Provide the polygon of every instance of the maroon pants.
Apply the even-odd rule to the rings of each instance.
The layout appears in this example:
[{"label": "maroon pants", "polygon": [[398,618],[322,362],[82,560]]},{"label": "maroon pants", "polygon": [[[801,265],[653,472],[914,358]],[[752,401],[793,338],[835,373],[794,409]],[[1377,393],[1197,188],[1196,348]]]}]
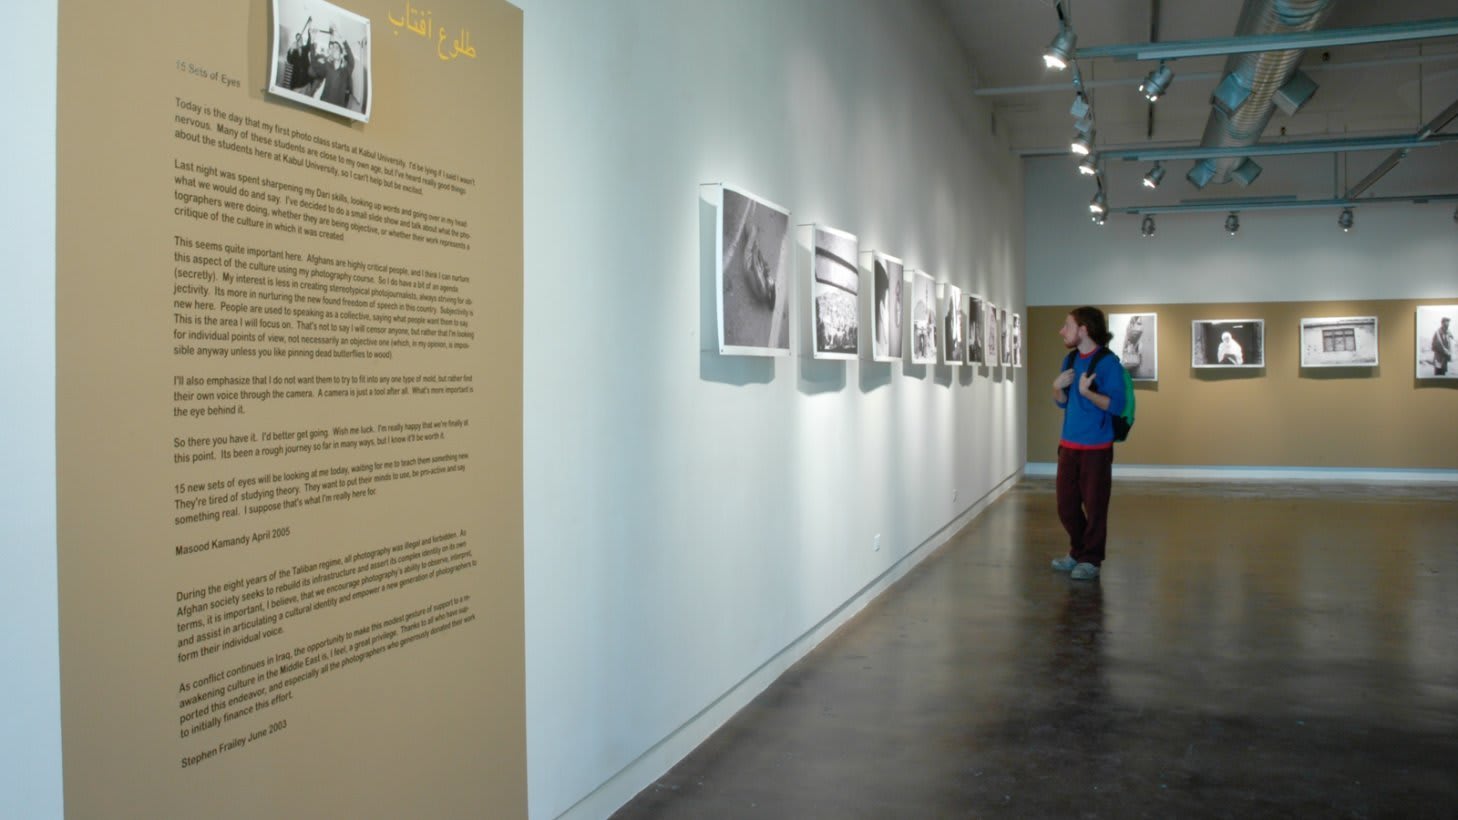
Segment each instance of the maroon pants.
[{"label": "maroon pants", "polygon": [[1057,508],[1061,523],[1070,536],[1070,556],[1079,562],[1100,565],[1105,557],[1108,506],[1110,500],[1112,480],[1113,448],[1083,450],[1059,447],[1056,486]]}]

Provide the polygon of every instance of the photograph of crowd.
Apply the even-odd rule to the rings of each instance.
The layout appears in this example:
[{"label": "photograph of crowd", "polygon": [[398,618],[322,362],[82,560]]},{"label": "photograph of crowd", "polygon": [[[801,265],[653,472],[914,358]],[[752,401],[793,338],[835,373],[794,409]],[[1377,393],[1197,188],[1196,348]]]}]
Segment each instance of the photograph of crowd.
[{"label": "photograph of crowd", "polygon": [[858,348],[858,322],[859,270],[857,266],[857,238],[852,234],[817,225],[813,227],[814,241],[811,292],[815,346],[813,354],[815,358],[851,359],[856,356]]}]

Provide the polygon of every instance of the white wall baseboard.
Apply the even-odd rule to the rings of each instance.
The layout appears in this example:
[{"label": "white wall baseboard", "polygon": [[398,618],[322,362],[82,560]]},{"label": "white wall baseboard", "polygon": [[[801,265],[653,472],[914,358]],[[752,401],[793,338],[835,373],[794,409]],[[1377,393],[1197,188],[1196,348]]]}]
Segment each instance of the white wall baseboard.
[{"label": "white wall baseboard", "polygon": [[893,584],[902,578],[983,512],[1022,478],[1024,472],[1018,471],[1008,477],[926,540],[905,555],[824,619],[746,677],[696,715],[559,816],[559,820],[597,820],[611,815],[693,751],[797,662],[802,659]]},{"label": "white wall baseboard", "polygon": [[[1253,480],[1286,481],[1319,481],[1458,484],[1458,470],[1432,469],[1327,468],[1313,467],[1282,467],[1123,465],[1116,464],[1113,469],[1114,478],[1190,481]],[[1025,466],[1025,474],[1030,477],[1053,477],[1056,473],[1056,463],[1030,462]]]}]

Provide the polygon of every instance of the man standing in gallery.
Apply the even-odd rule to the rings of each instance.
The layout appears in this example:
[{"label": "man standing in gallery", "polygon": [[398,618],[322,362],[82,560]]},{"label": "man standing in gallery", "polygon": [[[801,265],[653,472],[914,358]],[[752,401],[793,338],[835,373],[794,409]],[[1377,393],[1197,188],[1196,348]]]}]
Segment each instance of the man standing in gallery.
[{"label": "man standing in gallery", "polygon": [[1450,317],[1442,317],[1440,326],[1434,335],[1431,344],[1436,376],[1447,376],[1447,369],[1453,358],[1454,336],[1450,328]]},{"label": "man standing in gallery", "polygon": [[1073,580],[1097,580],[1105,557],[1108,508],[1111,494],[1114,434],[1113,417],[1123,412],[1125,401],[1122,363],[1111,351],[1095,360],[1095,354],[1112,340],[1105,315],[1099,308],[1084,306],[1069,313],[1059,332],[1065,347],[1073,351],[1072,366],[1064,369],[1052,383],[1054,403],[1065,412],[1058,452],[1056,491],[1058,515],[1070,539],[1070,554],[1051,561],[1053,569],[1070,573]]}]

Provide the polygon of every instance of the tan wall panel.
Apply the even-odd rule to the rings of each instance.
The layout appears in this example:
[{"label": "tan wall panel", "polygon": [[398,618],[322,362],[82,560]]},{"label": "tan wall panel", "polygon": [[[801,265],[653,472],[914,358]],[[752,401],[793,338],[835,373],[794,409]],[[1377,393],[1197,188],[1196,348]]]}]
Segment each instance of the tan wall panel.
[{"label": "tan wall panel", "polygon": [[[1117,446],[1116,459],[1121,464],[1438,469],[1458,469],[1458,384],[1417,380],[1414,374],[1415,308],[1438,301],[1389,300],[1381,301],[1114,305],[1099,305],[1107,313],[1158,313],[1159,382],[1136,383],[1137,421],[1129,440]],[[1029,307],[1029,462],[1054,462],[1063,413],[1052,402],[1051,385],[1065,352],[1056,331],[1074,305]],[[1379,317],[1380,366],[1368,368],[1300,368],[1300,320],[1304,318],[1369,315]],[[1191,366],[1191,321],[1264,318],[1266,365],[1264,369],[1196,369]]]},{"label": "tan wall panel", "polygon": [[215,0],[141,12],[130,4],[62,0],[60,18],[57,235],[58,527],[65,808],[74,817],[291,817],[522,816],[526,815],[522,483],[522,12],[502,0],[440,0],[407,20],[408,3],[359,0],[344,7],[371,20],[372,121],[364,124],[269,95],[273,14],[269,0]]}]

